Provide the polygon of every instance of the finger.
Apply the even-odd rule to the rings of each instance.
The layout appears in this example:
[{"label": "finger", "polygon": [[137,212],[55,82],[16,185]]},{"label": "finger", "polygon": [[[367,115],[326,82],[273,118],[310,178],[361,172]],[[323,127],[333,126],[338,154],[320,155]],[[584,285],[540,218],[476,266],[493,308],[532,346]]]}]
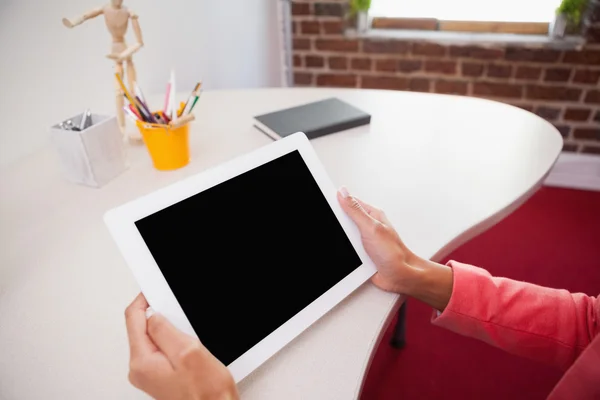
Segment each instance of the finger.
[{"label": "finger", "polygon": [[148,303],[141,292],[128,307],[125,312],[127,330],[130,349],[130,355],[131,359],[155,352],[157,348],[150,339],[147,334],[147,324],[145,312],[148,307]]},{"label": "finger", "polygon": [[197,347],[200,343],[198,340],[182,332],[169,322],[165,317],[155,312],[148,320],[148,334],[157,347],[165,354],[171,363],[175,366],[180,356],[192,347]]},{"label": "finger", "polygon": [[338,200],[342,208],[358,227],[361,232],[362,232],[371,227],[376,220],[370,215],[356,198],[350,195],[345,187],[342,187],[338,192]]},{"label": "finger", "polygon": [[360,199],[355,197],[356,201],[361,205],[368,214],[377,220],[381,222],[387,223],[387,219],[385,215],[382,210],[365,202]]}]

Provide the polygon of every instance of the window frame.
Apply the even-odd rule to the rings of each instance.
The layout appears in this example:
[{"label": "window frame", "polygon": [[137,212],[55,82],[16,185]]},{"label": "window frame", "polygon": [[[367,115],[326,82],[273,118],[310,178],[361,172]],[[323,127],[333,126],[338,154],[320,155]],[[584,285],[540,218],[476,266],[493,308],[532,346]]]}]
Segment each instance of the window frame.
[{"label": "window frame", "polygon": [[457,21],[443,20],[432,18],[413,18],[381,17],[372,17],[370,25],[372,29],[416,30],[448,32],[483,33],[517,34],[526,35],[548,35],[550,23],[546,22],[521,22],[475,21]]}]

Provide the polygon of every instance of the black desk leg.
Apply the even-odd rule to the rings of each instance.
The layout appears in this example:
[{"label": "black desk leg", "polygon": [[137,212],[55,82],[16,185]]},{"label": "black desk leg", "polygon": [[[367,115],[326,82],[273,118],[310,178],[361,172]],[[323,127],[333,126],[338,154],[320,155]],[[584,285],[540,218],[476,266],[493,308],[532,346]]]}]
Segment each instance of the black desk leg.
[{"label": "black desk leg", "polygon": [[406,342],[405,338],[406,324],[406,312],[407,302],[405,301],[399,309],[398,313],[398,317],[390,343],[393,348],[400,349],[404,347]]}]

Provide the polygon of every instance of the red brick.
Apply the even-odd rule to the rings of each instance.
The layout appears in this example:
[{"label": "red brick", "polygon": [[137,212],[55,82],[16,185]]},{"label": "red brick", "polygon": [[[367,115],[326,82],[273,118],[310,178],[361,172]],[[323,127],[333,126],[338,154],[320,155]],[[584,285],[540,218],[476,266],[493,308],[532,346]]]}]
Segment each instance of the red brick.
[{"label": "red brick", "polygon": [[568,63],[581,64],[596,65],[600,65],[600,50],[585,49],[583,50],[578,50],[566,51],[562,62]]},{"label": "red brick", "polygon": [[305,3],[292,2],[292,7],[291,9],[292,15],[309,15],[311,14],[310,5],[311,4]]},{"label": "red brick", "polygon": [[588,24],[600,23],[600,2],[596,1],[591,1],[593,2],[589,2],[587,11],[588,15],[587,16],[587,20]]},{"label": "red brick", "polygon": [[329,34],[340,34],[344,32],[344,24],[340,21],[323,21],[322,24],[322,29],[324,33]]},{"label": "red brick", "polygon": [[320,38],[316,40],[316,49],[321,50],[339,52],[358,52],[358,40],[348,39],[324,39]]},{"label": "red brick", "polygon": [[561,109],[552,107],[540,106],[535,109],[535,114],[549,121],[553,121],[557,119],[560,115]]},{"label": "red brick", "polygon": [[457,65],[456,61],[450,60],[425,60],[425,72],[432,72],[444,74],[450,74],[452,75],[456,73],[456,69]]},{"label": "red brick", "polygon": [[378,71],[390,72],[394,72],[398,70],[398,60],[390,59],[383,59],[379,60],[376,60],[375,66],[375,70]]},{"label": "red brick", "polygon": [[578,139],[599,140],[600,140],[600,128],[575,128],[574,133],[574,138]]},{"label": "red brick", "polygon": [[594,90],[588,90],[588,91],[585,97],[585,103],[600,104],[600,90],[592,89]]},{"label": "red brick", "polygon": [[292,46],[294,50],[309,50],[311,46],[310,40],[307,38],[293,38],[293,44]]},{"label": "red brick", "polygon": [[571,69],[559,68],[549,68],[545,70],[544,81],[557,82],[564,82],[568,81],[571,73]]},{"label": "red brick", "polygon": [[301,21],[300,25],[302,34],[319,34],[320,32],[320,25],[319,21]]},{"label": "red brick", "polygon": [[591,110],[590,109],[578,108],[567,108],[564,114],[563,118],[564,120],[579,121],[587,121],[591,114]]},{"label": "red brick", "polygon": [[487,72],[487,76],[492,77],[503,78],[507,78],[511,76],[513,66],[509,65],[489,64],[488,67]]},{"label": "red brick", "polygon": [[445,55],[447,51],[447,47],[438,44],[425,42],[417,42],[413,44],[412,53],[416,55],[429,56],[437,57],[441,57]]},{"label": "red brick", "polygon": [[477,63],[467,62],[463,62],[461,65],[461,72],[463,76],[476,77],[482,76],[484,68],[483,64]]},{"label": "red brick", "polygon": [[490,60],[491,59],[501,59],[504,55],[504,50],[497,48],[490,48],[475,46],[450,46],[450,57],[462,57],[469,58]]},{"label": "red brick", "polygon": [[318,68],[324,66],[324,57],[320,56],[312,55],[309,55],[305,56],[305,63],[306,67],[314,67]]},{"label": "red brick", "polygon": [[298,33],[298,29],[297,27],[298,23],[295,21],[293,22],[292,23],[292,34],[294,34]]},{"label": "red brick", "polygon": [[351,68],[357,70],[370,70],[371,68],[371,60],[368,58],[352,58],[351,63]]},{"label": "red brick", "polygon": [[362,76],[361,88],[379,89],[400,90],[407,90],[409,87],[409,80],[405,78],[399,77],[393,77],[371,76]]},{"label": "red brick", "polygon": [[474,82],[473,91],[474,95],[480,96],[491,97],[496,97],[519,98],[522,96],[522,86],[513,84],[502,83],[482,82]]},{"label": "red brick", "polygon": [[558,130],[562,137],[568,137],[569,134],[571,130],[571,127],[567,125],[554,125],[557,130]]},{"label": "red brick", "polygon": [[536,49],[520,47],[510,47],[506,49],[505,59],[513,61],[545,62],[555,62],[559,60],[561,53],[560,51],[553,49],[544,49],[542,48]]},{"label": "red brick", "polygon": [[578,101],[581,94],[581,89],[572,88],[561,86],[549,86],[527,85],[526,90],[526,99],[555,101]]},{"label": "red brick", "polygon": [[365,40],[363,43],[363,51],[367,53],[375,53],[398,54],[407,54],[410,48],[409,42],[404,41],[392,40]]},{"label": "red brick", "polygon": [[600,43],[600,25],[596,24],[597,25],[593,25],[587,26],[587,27],[584,34],[585,39],[588,44],[596,43]]},{"label": "red brick", "polygon": [[293,58],[293,63],[294,67],[297,67],[302,66],[302,57],[299,55],[294,55]]},{"label": "red brick", "polygon": [[572,143],[563,143],[563,146],[562,151],[565,152],[576,152],[578,147],[576,144]]},{"label": "red brick", "polygon": [[418,60],[403,59],[398,61],[398,70],[401,72],[405,73],[409,73],[421,70],[422,68],[422,61]]},{"label": "red brick", "polygon": [[410,91],[421,92],[429,92],[430,83],[428,79],[422,78],[412,78],[409,82],[409,89]]},{"label": "red brick", "polygon": [[317,86],[336,87],[356,87],[357,79],[357,75],[345,74],[319,74],[316,81]]},{"label": "red brick", "polygon": [[591,154],[600,154],[600,147],[596,147],[587,145],[583,147],[582,152],[582,153]]},{"label": "red brick", "polygon": [[315,3],[314,8],[315,15],[328,16],[343,16],[345,12],[344,7],[341,3],[337,2],[326,2],[322,3]]},{"label": "red brick", "polygon": [[337,56],[333,56],[335,57],[329,57],[328,61],[329,67],[330,69],[335,70],[346,70],[348,67],[348,59],[345,57]]},{"label": "red brick", "polygon": [[294,75],[294,83],[297,85],[308,85],[312,84],[312,75],[311,73],[301,72],[295,72]]},{"label": "red brick", "polygon": [[435,82],[434,89],[434,93],[450,94],[465,95],[467,94],[467,82],[457,81],[439,80]]},{"label": "red brick", "polygon": [[577,83],[585,83],[596,84],[600,77],[600,70],[578,69],[575,74],[572,80]]},{"label": "red brick", "polygon": [[537,80],[540,78],[542,70],[540,67],[520,66],[518,66],[515,75],[515,79]]}]

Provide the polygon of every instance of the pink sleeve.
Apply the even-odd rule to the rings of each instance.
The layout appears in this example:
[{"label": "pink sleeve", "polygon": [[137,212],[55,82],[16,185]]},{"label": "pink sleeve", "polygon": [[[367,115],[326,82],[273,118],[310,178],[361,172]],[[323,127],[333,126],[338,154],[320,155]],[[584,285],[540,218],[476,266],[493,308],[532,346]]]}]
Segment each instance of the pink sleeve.
[{"label": "pink sleeve", "polygon": [[433,319],[433,324],[446,328],[460,334],[476,338],[509,352],[567,369],[600,330],[600,296],[596,298],[579,293],[572,294],[565,290],[552,289],[510,279],[493,277],[485,270],[450,260],[448,264],[453,270],[453,287],[450,301],[443,313]]}]

